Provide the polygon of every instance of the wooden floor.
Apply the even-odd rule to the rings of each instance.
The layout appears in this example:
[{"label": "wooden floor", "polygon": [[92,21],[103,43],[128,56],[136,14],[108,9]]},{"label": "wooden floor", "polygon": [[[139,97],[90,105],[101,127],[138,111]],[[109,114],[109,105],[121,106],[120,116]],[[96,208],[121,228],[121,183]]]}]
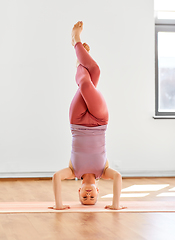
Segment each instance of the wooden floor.
[{"label": "wooden floor", "polygon": [[[115,239],[120,240],[175,240],[175,213],[30,213],[26,214],[22,213],[18,214],[0,214],[0,240],[63,240],[61,239],[70,240],[74,239],[79,240],[83,239],[98,240],[111,240]],[[54,200],[52,188],[52,183],[50,179],[36,179],[6,180],[2,179],[0,182],[0,202],[35,201],[52,201]],[[159,193],[166,192],[175,187],[175,178],[123,178],[123,188],[131,186],[135,184],[169,184],[167,187],[156,191],[151,191],[148,196],[140,198],[121,198],[121,200],[130,201],[134,200],[145,201],[175,201],[175,197],[170,196],[164,197],[158,197]],[[77,190],[80,185],[80,181],[70,180],[62,181],[62,193],[64,201],[77,201],[78,197]],[[100,190],[99,201],[103,201],[102,196],[112,193],[112,181],[100,180],[98,183]]]}]

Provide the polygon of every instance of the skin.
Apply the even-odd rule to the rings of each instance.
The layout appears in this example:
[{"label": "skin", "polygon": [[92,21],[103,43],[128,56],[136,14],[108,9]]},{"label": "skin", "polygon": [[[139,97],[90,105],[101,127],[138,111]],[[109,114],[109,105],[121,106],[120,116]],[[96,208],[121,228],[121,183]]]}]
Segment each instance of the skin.
[{"label": "skin", "polygon": [[[79,198],[82,203],[83,204],[90,205],[94,205],[96,202],[98,197],[99,191],[98,187],[96,186],[95,175],[90,173],[87,173],[82,176],[83,180],[82,181],[81,186],[78,191],[79,195]],[[63,169],[55,173],[52,180],[53,180],[53,187],[55,198],[55,206],[51,208],[58,210],[62,210],[71,208],[67,205],[63,205],[62,201],[61,190],[61,181],[67,179],[73,179],[76,177],[70,167]],[[119,210],[127,207],[120,206],[120,197],[122,185],[122,178],[119,172],[108,167],[103,173],[101,177],[103,179],[112,179],[113,181],[113,198],[112,205],[105,206],[106,210],[107,209]],[[80,35],[83,29],[83,22],[79,21],[74,26],[72,30],[72,45],[74,46],[77,42],[81,42]],[[85,43],[83,45],[85,49],[86,49],[88,53],[90,51],[90,47]]]},{"label": "skin", "polygon": [[72,44],[74,47],[77,42],[81,42],[80,35],[83,29],[83,23],[84,22],[81,21],[77,22],[74,26],[72,30],[72,35],[71,33],[72,37]]},{"label": "skin", "polygon": [[99,191],[99,190],[96,186],[95,175],[93,174],[85,174],[82,176],[83,178],[81,186],[78,191],[79,193],[79,198],[82,203],[83,204],[90,205],[94,205],[96,203]]}]

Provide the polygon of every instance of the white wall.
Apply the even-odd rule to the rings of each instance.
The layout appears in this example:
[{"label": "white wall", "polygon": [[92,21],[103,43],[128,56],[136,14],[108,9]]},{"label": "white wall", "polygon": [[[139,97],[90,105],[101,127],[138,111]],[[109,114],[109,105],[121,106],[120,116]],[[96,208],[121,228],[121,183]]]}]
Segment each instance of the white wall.
[{"label": "white wall", "polygon": [[69,105],[77,87],[74,80],[75,70],[75,55],[70,38],[72,25],[79,20],[84,21],[84,31],[81,39],[91,45],[91,54],[99,64],[101,69],[101,80],[99,87],[106,99],[110,113],[110,119],[107,134],[107,151],[111,167],[118,169],[125,176],[154,175],[175,175],[174,120],[156,120],[152,118],[154,114],[154,25],[153,0],[125,0],[121,1],[117,0],[104,1],[96,0],[83,1],[77,0],[58,1],[54,0],[0,1],[0,173],[0,177],[27,176],[52,176],[53,172],[67,166],[70,157],[71,143],[71,136],[68,115]]}]

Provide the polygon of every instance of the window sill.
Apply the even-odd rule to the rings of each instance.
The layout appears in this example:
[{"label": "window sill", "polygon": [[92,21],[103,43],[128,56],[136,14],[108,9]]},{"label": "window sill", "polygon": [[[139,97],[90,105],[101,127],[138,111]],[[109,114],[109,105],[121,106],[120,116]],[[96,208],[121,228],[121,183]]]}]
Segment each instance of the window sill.
[{"label": "window sill", "polygon": [[166,116],[153,116],[154,119],[175,119],[175,116],[168,116],[164,115]]}]

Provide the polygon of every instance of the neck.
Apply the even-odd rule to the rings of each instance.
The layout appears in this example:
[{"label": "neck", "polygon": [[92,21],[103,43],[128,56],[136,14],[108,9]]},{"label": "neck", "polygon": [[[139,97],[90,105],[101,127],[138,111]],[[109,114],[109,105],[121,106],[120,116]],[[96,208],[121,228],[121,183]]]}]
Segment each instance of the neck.
[{"label": "neck", "polygon": [[95,184],[95,175],[90,173],[86,174],[85,174],[81,177],[83,177],[82,184],[84,183]]}]

